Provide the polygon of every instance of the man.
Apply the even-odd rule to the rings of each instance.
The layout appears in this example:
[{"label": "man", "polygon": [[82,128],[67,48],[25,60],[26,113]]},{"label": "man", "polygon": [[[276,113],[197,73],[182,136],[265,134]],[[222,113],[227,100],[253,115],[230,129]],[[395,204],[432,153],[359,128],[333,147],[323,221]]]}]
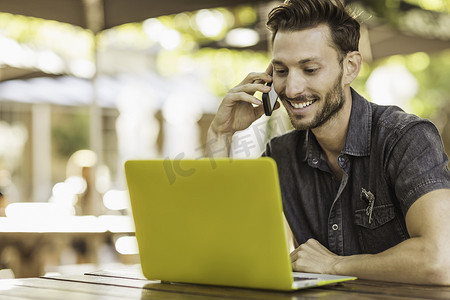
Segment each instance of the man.
[{"label": "man", "polygon": [[359,23],[346,12],[339,0],[289,0],[271,11],[267,25],[273,34],[272,62],[265,73],[251,73],[225,96],[208,131],[209,141],[214,141],[208,150],[212,156],[227,156],[232,137],[235,132],[246,128],[263,114],[263,106],[260,100],[253,96],[255,92],[267,92],[271,89],[263,84],[271,81],[296,130],[269,141],[264,155],[273,157],[278,164],[284,211],[297,247],[291,254],[293,271],[352,275],[367,279],[427,284],[450,285],[450,172],[440,136],[431,122],[405,113],[395,106],[379,106],[364,99],[349,86],[360,71],[362,57],[358,51]]}]

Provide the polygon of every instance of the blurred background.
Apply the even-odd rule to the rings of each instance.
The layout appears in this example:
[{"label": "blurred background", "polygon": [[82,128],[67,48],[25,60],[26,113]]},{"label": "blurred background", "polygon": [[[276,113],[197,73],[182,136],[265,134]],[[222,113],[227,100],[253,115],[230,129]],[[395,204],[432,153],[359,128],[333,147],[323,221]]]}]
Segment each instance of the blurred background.
[{"label": "blurred background", "polygon": [[[124,160],[135,158],[201,158],[207,145],[206,131],[223,96],[250,72],[264,71],[270,61],[269,34],[265,26],[268,11],[280,1],[220,0],[162,0],[0,0],[0,193],[0,278],[39,276],[47,273],[82,272],[105,265],[139,263],[123,169]],[[348,0],[362,24],[360,49],[364,58],[363,68],[353,87],[368,99],[379,104],[395,104],[407,111],[429,119],[438,127],[448,153],[450,146],[450,0]],[[290,130],[290,123],[281,108],[269,118],[264,116],[250,128],[236,135],[232,148],[234,157],[259,157],[268,138]]]}]

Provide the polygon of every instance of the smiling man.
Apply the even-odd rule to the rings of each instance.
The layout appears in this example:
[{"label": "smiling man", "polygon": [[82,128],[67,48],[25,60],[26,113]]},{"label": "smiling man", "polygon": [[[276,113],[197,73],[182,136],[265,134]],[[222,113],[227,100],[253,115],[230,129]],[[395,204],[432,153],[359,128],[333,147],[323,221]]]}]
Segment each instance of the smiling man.
[{"label": "smiling man", "polygon": [[270,11],[267,25],[272,32],[272,62],[265,73],[251,73],[225,96],[208,131],[210,156],[228,156],[232,137],[235,132],[247,128],[264,113],[263,105],[254,95],[256,91],[267,92],[271,89],[264,83],[271,82],[288,114],[295,130],[270,140],[263,155],[275,158],[279,171],[284,212],[297,248],[291,254],[293,271],[351,275],[368,279],[430,284],[450,285],[450,175],[447,156],[437,129],[431,122],[404,112],[396,106],[380,106],[366,100],[349,86],[359,73],[362,57],[358,51],[359,35],[359,23],[349,14],[338,0],[289,0]]}]

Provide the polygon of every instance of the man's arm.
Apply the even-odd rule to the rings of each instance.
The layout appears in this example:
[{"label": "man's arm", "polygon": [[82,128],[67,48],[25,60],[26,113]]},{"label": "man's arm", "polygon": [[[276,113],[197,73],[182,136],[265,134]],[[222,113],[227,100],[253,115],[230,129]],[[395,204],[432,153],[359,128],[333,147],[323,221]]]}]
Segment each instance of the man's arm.
[{"label": "man's arm", "polygon": [[450,285],[450,189],[441,189],[430,192],[419,198],[409,209],[406,216],[406,225],[411,238],[389,249],[378,254],[367,254],[348,256],[338,256],[332,253],[318,242],[312,239],[301,245],[291,253],[291,261],[294,270],[308,272],[350,275],[365,279],[422,284],[429,284]]}]

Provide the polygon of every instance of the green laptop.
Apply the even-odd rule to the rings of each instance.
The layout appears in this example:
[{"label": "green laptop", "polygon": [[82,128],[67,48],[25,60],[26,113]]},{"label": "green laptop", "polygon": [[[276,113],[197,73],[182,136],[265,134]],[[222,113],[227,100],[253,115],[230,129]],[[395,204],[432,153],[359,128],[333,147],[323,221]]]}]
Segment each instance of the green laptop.
[{"label": "green laptop", "polygon": [[289,291],[356,279],[355,277],[292,272],[283,219],[281,198],[276,163],[270,158],[246,159],[211,159],[192,160],[130,160],[125,163],[125,168],[143,273],[147,279],[160,281]]}]

